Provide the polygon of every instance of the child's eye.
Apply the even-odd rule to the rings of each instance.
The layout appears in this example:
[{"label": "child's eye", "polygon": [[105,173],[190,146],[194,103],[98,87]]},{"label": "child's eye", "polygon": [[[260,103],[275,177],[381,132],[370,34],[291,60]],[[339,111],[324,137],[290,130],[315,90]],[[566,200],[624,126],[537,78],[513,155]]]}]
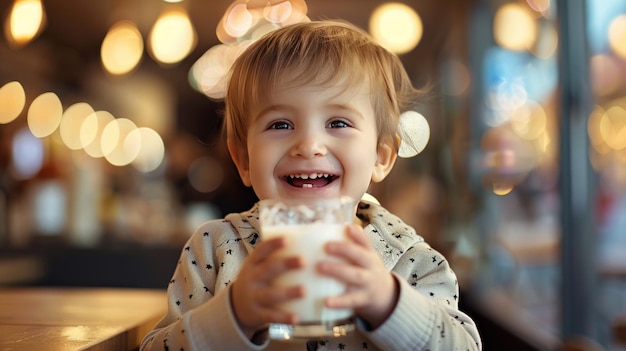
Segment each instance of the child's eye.
[{"label": "child's eye", "polygon": [[269,125],[269,129],[283,130],[284,129],[292,129],[292,127],[288,122],[284,121],[278,121],[274,122]]},{"label": "child's eye", "polygon": [[334,120],[329,123],[329,127],[332,128],[346,128],[351,126],[346,122],[342,120]]}]

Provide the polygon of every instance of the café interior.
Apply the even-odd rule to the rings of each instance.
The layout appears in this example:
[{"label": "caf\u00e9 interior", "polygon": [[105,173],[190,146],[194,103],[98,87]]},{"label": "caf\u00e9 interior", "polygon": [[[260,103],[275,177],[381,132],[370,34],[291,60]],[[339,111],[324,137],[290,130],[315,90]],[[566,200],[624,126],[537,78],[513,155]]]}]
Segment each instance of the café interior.
[{"label": "caf\u00e9 interior", "polygon": [[0,5],[0,233],[0,350],[133,350],[165,311],[165,290],[186,240],[201,222],[246,210],[258,199],[240,180],[224,144],[222,132],[223,93],[228,69],[239,52],[265,32],[300,21],[340,18],[360,26],[400,57],[415,86],[429,88],[418,111],[428,121],[429,142],[417,157],[400,158],[386,181],[371,186],[370,194],[410,225],[435,248],[444,253],[459,278],[461,308],[475,319],[486,350],[626,350],[626,2],[619,0],[308,0],[1,0]]}]

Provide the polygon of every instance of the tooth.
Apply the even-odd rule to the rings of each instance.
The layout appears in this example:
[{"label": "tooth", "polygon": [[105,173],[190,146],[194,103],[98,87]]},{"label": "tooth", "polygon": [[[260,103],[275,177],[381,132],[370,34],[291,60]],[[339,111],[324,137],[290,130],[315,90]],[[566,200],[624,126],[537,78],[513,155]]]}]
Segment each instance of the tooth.
[{"label": "tooth", "polygon": [[311,180],[312,179],[316,179],[318,176],[318,174],[314,173],[313,173],[309,176]]},{"label": "tooth", "polygon": [[312,184],[306,183],[301,187],[306,188],[312,188],[313,186]]},{"label": "tooth", "polygon": [[309,176],[305,174],[301,174],[300,177],[301,178],[305,180],[309,178]]}]

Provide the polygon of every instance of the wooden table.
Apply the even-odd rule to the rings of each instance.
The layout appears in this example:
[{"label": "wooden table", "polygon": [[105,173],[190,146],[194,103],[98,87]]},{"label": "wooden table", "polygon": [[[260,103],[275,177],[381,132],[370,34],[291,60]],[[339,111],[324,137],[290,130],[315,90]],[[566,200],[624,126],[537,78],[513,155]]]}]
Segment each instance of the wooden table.
[{"label": "wooden table", "polygon": [[8,288],[0,290],[0,350],[23,351],[98,351],[102,350],[113,351],[136,350],[143,337],[167,311],[165,291],[155,290],[98,288],[93,289],[81,288]]}]

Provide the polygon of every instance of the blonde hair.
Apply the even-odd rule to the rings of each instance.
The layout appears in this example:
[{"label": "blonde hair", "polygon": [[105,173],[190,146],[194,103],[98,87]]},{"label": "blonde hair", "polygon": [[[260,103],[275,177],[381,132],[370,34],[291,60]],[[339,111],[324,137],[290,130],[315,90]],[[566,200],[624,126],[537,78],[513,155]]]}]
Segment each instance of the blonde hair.
[{"label": "blonde hair", "polygon": [[368,34],[359,28],[344,21],[317,21],[291,25],[272,32],[261,38],[246,49],[233,65],[225,99],[225,118],[226,136],[231,144],[246,150],[247,136],[250,115],[249,106],[258,103],[265,93],[279,86],[290,84],[297,86],[308,84],[321,86],[344,83],[346,89],[366,83],[370,84],[370,92],[378,130],[378,142],[392,142],[397,151],[398,143],[397,130],[400,113],[409,109],[421,92],[414,88],[399,58],[382,47]]}]

